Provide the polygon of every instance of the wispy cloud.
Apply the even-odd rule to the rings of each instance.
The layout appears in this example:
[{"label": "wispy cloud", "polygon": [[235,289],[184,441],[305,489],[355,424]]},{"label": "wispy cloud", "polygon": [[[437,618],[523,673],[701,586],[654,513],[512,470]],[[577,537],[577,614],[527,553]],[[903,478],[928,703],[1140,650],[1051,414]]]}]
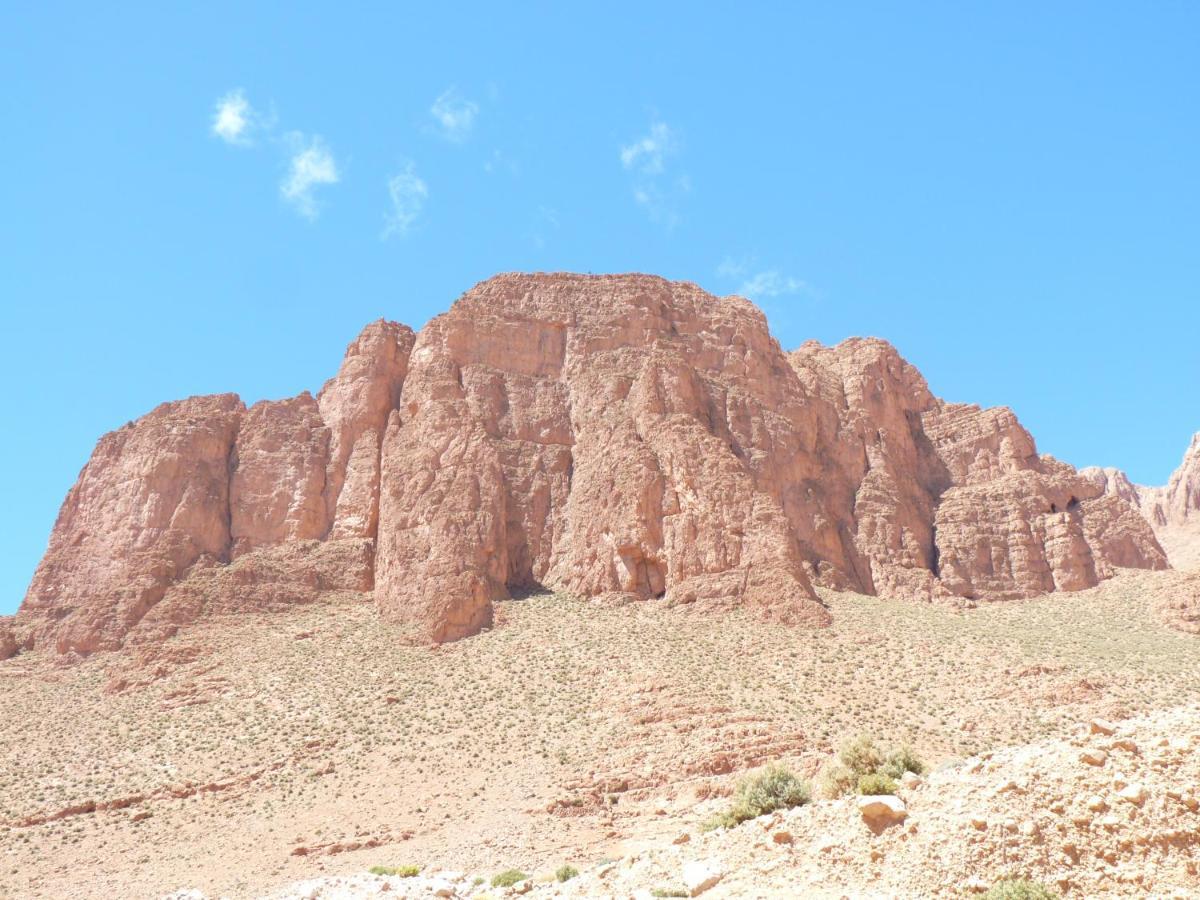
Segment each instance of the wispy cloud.
[{"label": "wispy cloud", "polygon": [[333,155],[319,136],[306,136],[298,132],[291,132],[286,137],[286,141],[291,148],[291,156],[288,171],[280,186],[281,196],[306,218],[315,220],[319,212],[313,190],[319,186],[337,184],[340,176]]},{"label": "wispy cloud", "polygon": [[438,133],[445,139],[457,143],[465,141],[469,136],[479,111],[479,106],[461,95],[456,88],[451,87],[437,97],[430,109],[430,114],[436,123]]},{"label": "wispy cloud", "polygon": [[809,291],[809,286],[806,282],[781,272],[777,269],[766,269],[756,270],[753,259],[726,257],[717,268],[717,275],[725,279],[741,281],[734,292],[756,301]]},{"label": "wispy cloud", "polygon": [[671,230],[681,221],[678,207],[680,199],[691,191],[691,180],[686,174],[674,176],[668,172],[670,160],[679,153],[680,143],[677,133],[663,121],[655,119],[651,124],[648,132],[631,143],[618,147],[618,156],[624,169],[634,174],[632,193],[636,204],[643,209],[651,220]]},{"label": "wispy cloud", "polygon": [[261,119],[246,98],[243,90],[239,88],[229,92],[217,101],[211,124],[212,133],[230,145],[250,146],[252,142],[252,132]]},{"label": "wispy cloud", "polygon": [[671,128],[665,122],[657,121],[652,123],[648,134],[636,140],[631,144],[620,147],[620,158],[624,168],[638,171],[648,175],[658,175],[664,171],[665,160],[677,152],[677,139]]},{"label": "wispy cloud", "polygon": [[385,227],[381,238],[386,239],[393,236],[403,237],[409,232],[417,220],[429,195],[427,184],[416,173],[414,164],[410,161],[406,161],[398,173],[389,177],[387,184],[391,208],[385,218]]}]

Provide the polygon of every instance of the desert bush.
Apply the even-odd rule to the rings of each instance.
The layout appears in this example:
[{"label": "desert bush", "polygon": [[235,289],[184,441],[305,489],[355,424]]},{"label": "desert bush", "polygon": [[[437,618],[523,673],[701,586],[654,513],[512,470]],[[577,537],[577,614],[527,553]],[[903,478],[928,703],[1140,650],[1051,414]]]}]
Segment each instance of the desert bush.
[{"label": "desert bush", "polygon": [[822,796],[829,798],[837,798],[853,792],[857,785],[857,777],[851,769],[840,762],[834,761],[826,767],[819,778],[818,787]]},{"label": "desert bush", "polygon": [[1042,883],[1022,878],[1006,878],[995,883],[987,892],[982,895],[982,900],[1058,900],[1060,895]]},{"label": "desert bush", "polygon": [[808,783],[781,765],[771,764],[758,774],[745,779],[738,785],[730,808],[710,819],[705,825],[706,831],[719,827],[731,827],[740,823],[777,810],[804,805],[811,801],[811,789]]},{"label": "desert bush", "polygon": [[385,866],[374,866],[369,869],[370,874],[382,876],[414,877],[419,874],[421,867],[416,865],[405,865],[397,867]]},{"label": "desert bush", "polygon": [[857,792],[861,795],[894,795],[898,787],[897,782],[882,772],[874,772],[860,776],[857,783]]},{"label": "desert bush", "polygon": [[[839,748],[837,759],[826,766],[819,781],[819,789],[823,796],[835,798],[854,793],[893,794],[897,788],[896,781],[906,772],[922,774],[926,767],[909,746],[903,744],[884,755],[872,735],[861,734],[843,742]],[[864,791],[864,781],[870,789]]]},{"label": "desert bush", "polygon": [[884,764],[884,757],[872,736],[865,734],[859,735],[842,743],[838,752],[838,756],[841,763],[853,772],[857,777],[877,771]]},{"label": "desert bush", "polygon": [[509,869],[494,876],[491,881],[491,886],[496,887],[509,887],[527,879],[528,876],[522,871],[515,869]]},{"label": "desert bush", "polygon": [[917,775],[922,775],[927,770],[924,763],[907,744],[892,750],[880,771],[894,779],[898,779],[907,772],[911,772]]},{"label": "desert bush", "polygon": [[564,865],[556,870],[555,875],[558,882],[565,882],[579,875],[579,870],[570,865]]},{"label": "desert bush", "polygon": [[679,888],[655,888],[651,890],[651,896],[658,898],[685,898],[689,896],[686,890]]}]

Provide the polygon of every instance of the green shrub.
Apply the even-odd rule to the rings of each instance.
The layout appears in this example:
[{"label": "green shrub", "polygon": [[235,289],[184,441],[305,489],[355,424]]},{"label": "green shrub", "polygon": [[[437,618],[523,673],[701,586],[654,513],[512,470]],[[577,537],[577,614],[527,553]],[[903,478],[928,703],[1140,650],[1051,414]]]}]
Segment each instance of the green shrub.
[{"label": "green shrub", "polygon": [[[891,794],[897,789],[896,781],[906,772],[921,774],[926,770],[925,765],[908,745],[900,745],[885,756],[871,735],[861,734],[843,742],[839,748],[837,760],[830,763],[823,772],[818,786],[823,796],[835,798],[854,793]],[[869,790],[863,790],[864,779],[868,779]]]},{"label": "green shrub", "polygon": [[527,875],[521,871],[516,869],[509,869],[494,876],[491,881],[491,886],[496,887],[509,887],[527,879]]},{"label": "green shrub", "polygon": [[927,768],[923,762],[908,745],[902,745],[890,753],[880,771],[894,779],[899,779],[907,772],[911,772],[917,775],[923,775]]},{"label": "green shrub", "polygon": [[556,879],[560,882],[565,882],[579,875],[579,870],[570,865],[564,865],[556,870],[555,875]]},{"label": "green shrub", "polygon": [[894,795],[898,787],[897,782],[887,775],[881,772],[874,772],[860,776],[857,783],[857,792],[861,795]]},{"label": "green shrub", "polygon": [[745,779],[738,785],[730,808],[724,812],[716,815],[705,823],[705,831],[720,827],[731,827],[745,821],[779,810],[807,804],[811,799],[811,789],[808,783],[784,767],[777,764],[771,764],[758,774]]},{"label": "green shrub", "polygon": [[878,770],[884,764],[884,757],[871,735],[861,734],[854,738],[844,741],[839,748],[838,756],[841,763],[857,776],[869,774]]},{"label": "green shrub", "polygon": [[850,768],[838,761],[834,761],[825,768],[819,780],[819,790],[822,795],[831,799],[847,795],[855,790],[857,785],[857,776]]},{"label": "green shrub", "polygon": [[669,888],[655,888],[651,890],[651,895],[656,898],[685,898],[689,896],[688,892],[683,889]]},{"label": "green shrub", "polygon": [[398,867],[382,866],[374,866],[369,869],[370,874],[382,876],[414,877],[419,874],[421,867],[416,865],[406,865]]},{"label": "green shrub", "polygon": [[1058,900],[1059,896],[1056,892],[1043,884],[1022,878],[1006,878],[996,883],[982,896],[982,900]]}]

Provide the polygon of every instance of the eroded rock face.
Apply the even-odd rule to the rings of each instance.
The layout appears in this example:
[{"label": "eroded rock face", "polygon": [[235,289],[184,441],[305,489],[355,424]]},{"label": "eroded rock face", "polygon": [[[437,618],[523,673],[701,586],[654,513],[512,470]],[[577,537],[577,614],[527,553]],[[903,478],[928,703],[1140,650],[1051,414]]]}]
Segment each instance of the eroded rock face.
[{"label": "eroded rock face", "polygon": [[1080,473],[1101,487],[1108,494],[1135,504],[1150,524],[1174,567],[1182,569],[1200,569],[1200,432],[1193,437],[1179,467],[1164,486],[1150,487],[1132,484],[1123,471],[1111,468],[1089,468]]},{"label": "eroded rock face", "polygon": [[381,612],[408,639],[445,642],[472,634],[491,622],[492,604],[512,591],[544,586],[586,597],[708,607],[746,605],[777,621],[819,626],[829,620],[812,584],[921,600],[1002,599],[1091,586],[1118,566],[1163,567],[1163,551],[1128,497],[1043,455],[1010,411],[943,403],[932,395],[919,373],[883,341],[854,339],[829,349],[812,343],[785,355],[752,303],[648,276],[501,275],[479,285],[416,335],[400,324],[376,321],[351,345],[339,373],[319,393],[245,407],[232,394],[170,403],[103,439],[66,501],[19,617],[38,643],[81,652],[119,646],[130,632],[148,641],[202,615],[310,602],[327,591],[373,592]]},{"label": "eroded rock face", "polygon": [[0,661],[8,659],[15,655],[20,650],[20,643],[11,622],[7,616],[0,619]]}]

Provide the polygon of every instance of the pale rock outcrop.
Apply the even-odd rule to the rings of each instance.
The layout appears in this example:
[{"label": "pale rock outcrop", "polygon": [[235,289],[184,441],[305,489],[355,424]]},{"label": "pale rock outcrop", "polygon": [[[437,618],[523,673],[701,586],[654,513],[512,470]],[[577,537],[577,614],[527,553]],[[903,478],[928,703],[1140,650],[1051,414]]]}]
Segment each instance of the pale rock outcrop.
[{"label": "pale rock outcrop", "polygon": [[1180,465],[1171,476],[1166,485],[1155,487],[1136,485],[1119,469],[1093,467],[1081,470],[1080,474],[1102,487],[1105,493],[1135,504],[1150,524],[1173,566],[1182,569],[1200,569],[1200,432],[1193,437]]},{"label": "pale rock outcrop", "polygon": [[475,287],[419,333],[384,320],[370,324],[348,350],[340,371],[318,394],[245,406],[233,395],[195,398],[163,406],[103,439],[66,501],[17,621],[32,643],[82,652],[120,646],[131,630],[146,641],[204,615],[309,602],[330,591],[368,593],[404,639],[457,640],[489,625],[495,600],[541,586],[611,601],[653,600],[697,608],[743,605],[777,621],[819,626],[829,620],[811,585],[944,602],[1004,599],[1092,586],[1119,566],[1164,567],[1162,550],[1130,499],[1044,455],[1009,410],[943,403],[932,395],[920,374],[883,340],[852,339],[829,349],[811,342],[788,356],[770,335],[764,315],[744,298],[711,296],[696,286],[642,275],[593,276],[499,275]]}]

